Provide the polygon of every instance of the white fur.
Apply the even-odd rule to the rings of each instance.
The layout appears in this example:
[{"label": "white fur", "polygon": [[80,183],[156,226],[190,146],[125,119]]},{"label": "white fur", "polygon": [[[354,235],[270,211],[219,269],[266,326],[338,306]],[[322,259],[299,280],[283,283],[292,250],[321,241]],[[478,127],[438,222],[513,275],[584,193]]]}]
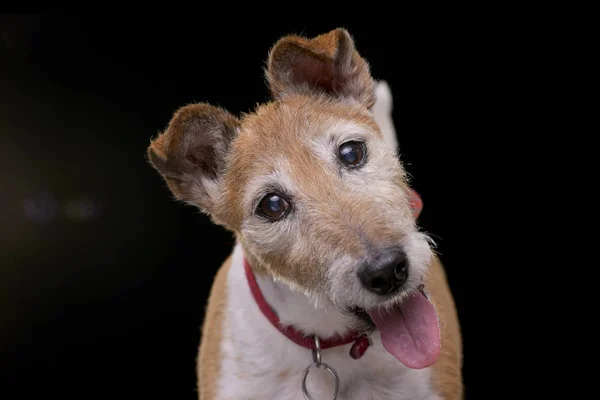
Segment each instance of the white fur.
[{"label": "white fur", "polygon": [[376,97],[376,101],[371,111],[375,120],[384,134],[384,140],[388,148],[396,152],[399,150],[397,136],[392,116],[393,104],[393,98],[391,90],[386,81],[381,80],[377,84],[375,89]]},{"label": "white fur", "polygon": [[[295,344],[274,328],[261,312],[251,294],[243,266],[244,252],[238,241],[233,252],[232,265],[227,278],[227,302],[221,347],[221,374],[217,387],[217,399],[253,399],[302,400],[301,380],[305,369],[312,363],[311,352]],[[387,400],[442,400],[430,386],[430,368],[419,370],[409,370],[383,348],[378,331],[371,336],[372,344],[361,359],[353,360],[349,354],[351,343],[322,351],[322,361],[332,367],[338,374],[340,381],[338,400]],[[327,301],[310,301],[305,294],[292,288],[283,282],[276,282],[265,276],[257,276],[257,281],[265,298],[284,324],[288,324],[307,332],[314,332],[323,337],[344,333],[347,325],[344,316]],[[397,151],[397,143],[391,120],[391,93],[385,82],[377,85],[378,100],[373,111],[376,120],[381,127],[389,150]],[[425,235],[415,232],[406,236],[404,245],[412,264],[424,269],[431,255]],[[316,399],[329,399],[332,392],[331,379],[324,370],[312,369],[308,379],[308,388]],[[327,143],[314,143],[314,149],[328,158]],[[350,131],[347,126],[332,127],[332,135]],[[258,189],[269,177],[261,177],[252,186]],[[351,286],[337,288],[344,291],[362,292]],[[245,202],[250,202],[257,192],[250,190]],[[348,265],[348,260],[340,260],[340,264]],[[331,265],[331,270],[335,272],[336,267]],[[375,151],[385,151],[382,147]]]}]

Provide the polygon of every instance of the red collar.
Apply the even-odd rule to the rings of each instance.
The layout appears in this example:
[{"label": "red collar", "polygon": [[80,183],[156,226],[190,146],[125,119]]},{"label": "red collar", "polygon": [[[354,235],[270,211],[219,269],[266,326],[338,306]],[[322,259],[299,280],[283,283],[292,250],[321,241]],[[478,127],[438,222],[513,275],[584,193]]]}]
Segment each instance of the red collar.
[{"label": "red collar", "polygon": [[[251,267],[245,257],[244,259],[244,266],[247,279],[251,292],[260,310],[276,329],[277,329],[289,339],[298,345],[310,350],[315,350],[315,342],[313,338],[305,335],[291,326],[283,326],[280,322],[278,317],[265,300],[259,287]],[[354,331],[351,331],[344,336],[336,336],[326,339],[319,339],[321,349],[325,349],[347,344],[354,342],[350,350],[350,355],[353,359],[357,359],[363,356],[370,344],[369,338]],[[419,215],[422,209],[423,205],[419,195],[415,191],[411,189],[409,198],[415,218]]]}]

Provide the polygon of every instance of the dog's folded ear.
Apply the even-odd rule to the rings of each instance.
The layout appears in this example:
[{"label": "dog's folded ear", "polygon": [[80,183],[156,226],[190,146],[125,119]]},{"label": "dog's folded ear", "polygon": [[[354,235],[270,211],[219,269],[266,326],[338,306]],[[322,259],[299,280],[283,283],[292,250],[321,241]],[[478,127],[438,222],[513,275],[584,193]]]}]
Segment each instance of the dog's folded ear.
[{"label": "dog's folded ear", "polygon": [[272,95],[276,98],[282,98],[287,95],[301,93],[305,94],[324,93],[342,98],[351,98],[370,108],[375,103],[374,83],[368,63],[356,51],[353,39],[345,29],[336,29],[325,34],[309,39],[293,35],[284,37],[276,42],[269,53],[266,71],[266,75]]},{"label": "dog's folded ear", "polygon": [[163,177],[176,198],[198,207],[209,215],[220,193],[219,182],[220,175],[224,170],[230,143],[235,136],[239,125],[239,120],[226,111],[208,104],[198,103],[182,107],[175,112],[166,130],[152,140],[147,150],[148,159],[152,165]]}]

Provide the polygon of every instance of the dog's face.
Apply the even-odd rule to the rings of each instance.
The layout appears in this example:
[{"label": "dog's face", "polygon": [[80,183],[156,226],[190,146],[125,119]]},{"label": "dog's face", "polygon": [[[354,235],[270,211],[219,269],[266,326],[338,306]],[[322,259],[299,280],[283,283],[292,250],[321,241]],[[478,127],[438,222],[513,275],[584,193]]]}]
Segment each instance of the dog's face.
[{"label": "dog's face", "polygon": [[275,100],[240,119],[219,108],[204,104],[189,105],[177,111],[165,132],[152,141],[148,152],[151,162],[160,172],[177,198],[197,206],[211,216],[213,220],[236,233],[251,264],[307,295],[314,304],[328,302],[343,310],[362,310],[395,302],[404,294],[417,289],[422,282],[431,253],[427,237],[418,231],[409,205],[406,175],[393,149],[386,148],[382,135],[369,110],[374,103],[374,84],[367,64],[356,51],[352,40],[345,30],[336,30],[311,40],[290,35],[278,41],[270,52],[266,74]]}]

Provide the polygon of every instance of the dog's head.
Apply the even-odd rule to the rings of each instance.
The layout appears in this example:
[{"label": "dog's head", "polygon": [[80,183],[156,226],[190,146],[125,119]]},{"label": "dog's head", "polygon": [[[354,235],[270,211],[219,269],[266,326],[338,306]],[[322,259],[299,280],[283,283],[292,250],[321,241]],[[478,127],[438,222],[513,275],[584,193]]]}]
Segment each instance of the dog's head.
[{"label": "dog's head", "polygon": [[238,118],[224,110],[207,104],[194,104],[183,107],[176,112],[166,131],[151,142],[148,152],[150,161],[162,175],[177,198],[198,207],[211,216],[214,221],[235,232],[251,264],[293,288],[302,291],[315,303],[327,301],[342,310],[365,310],[377,306],[392,304],[421,285],[431,253],[427,237],[419,232],[410,208],[406,175],[394,149],[388,148],[370,110],[375,102],[375,84],[366,61],[359,55],[348,32],[341,28],[312,39],[290,36],[280,39],[269,52],[266,75],[274,101],[258,107],[256,111]]}]

